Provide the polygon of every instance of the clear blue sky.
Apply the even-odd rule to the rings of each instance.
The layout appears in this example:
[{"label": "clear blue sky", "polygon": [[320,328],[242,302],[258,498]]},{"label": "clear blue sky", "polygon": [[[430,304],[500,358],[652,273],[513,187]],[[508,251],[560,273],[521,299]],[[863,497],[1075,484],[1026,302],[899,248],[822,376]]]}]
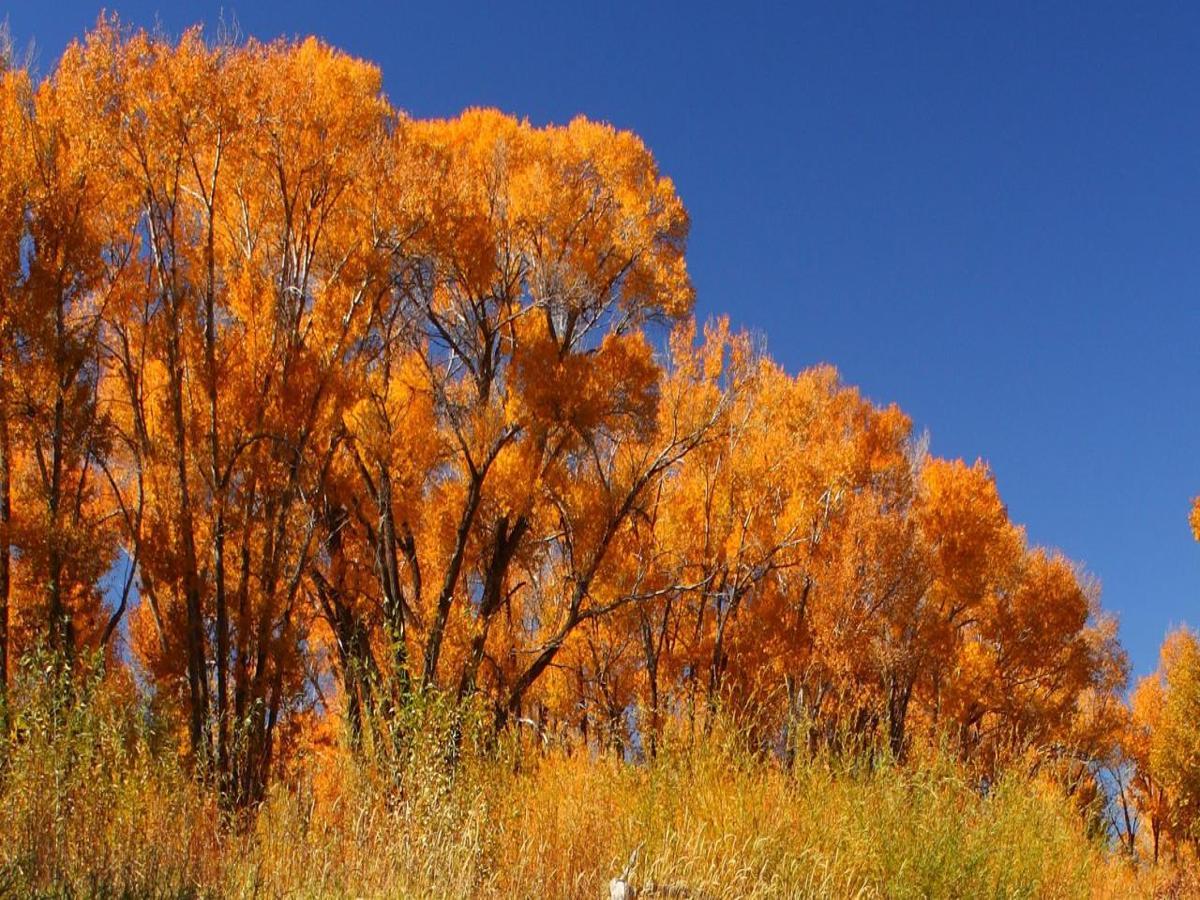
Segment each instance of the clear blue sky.
[{"label": "clear blue sky", "polygon": [[[314,34],[381,65],[390,99],[416,116],[451,115],[470,105],[493,105],[542,123],[584,114],[639,132],[676,183],[694,219],[689,256],[702,316],[723,312],[768,337],[771,352],[792,370],[828,360],[878,402],[897,402],[932,434],[935,453],[989,461],[1012,514],[1037,542],[1059,547],[1103,580],[1105,605],[1117,612],[1136,675],[1151,670],[1165,629],[1184,620],[1200,625],[1200,549],[1186,528],[1188,501],[1200,486],[1200,7],[1183,4],[973,4],[864,6],[783,4],[723,12],[645,2],[618,4],[266,2],[110,2],[125,20],[177,32],[188,24],[236,18],[243,32],[261,37]],[[97,18],[94,3],[20,2],[6,13],[18,45],[35,40],[43,72]]]}]

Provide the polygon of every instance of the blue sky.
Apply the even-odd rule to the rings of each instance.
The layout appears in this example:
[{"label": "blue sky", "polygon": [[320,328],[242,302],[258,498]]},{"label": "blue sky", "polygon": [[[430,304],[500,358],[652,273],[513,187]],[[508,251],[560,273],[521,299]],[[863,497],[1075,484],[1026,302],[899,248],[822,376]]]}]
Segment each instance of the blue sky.
[{"label": "blue sky", "polygon": [[[694,219],[689,256],[702,316],[721,313],[767,337],[771,353],[791,369],[829,361],[876,401],[898,403],[931,435],[935,453],[989,461],[1011,513],[1036,542],[1059,547],[1100,578],[1138,675],[1153,669],[1158,644],[1169,625],[1200,621],[1200,549],[1187,532],[1187,503],[1200,484],[1200,6],[1129,4],[763,5],[721,11],[692,4],[502,4],[305,2],[110,2],[125,20],[177,32],[188,24],[236,20],[244,33],[262,37],[314,34],[380,65],[391,101],[417,116],[451,115],[470,105],[493,105],[542,123],[584,114],[639,132],[676,183]],[[34,40],[42,72],[96,20],[98,5],[61,1],[17,4],[6,13],[18,46]]]}]

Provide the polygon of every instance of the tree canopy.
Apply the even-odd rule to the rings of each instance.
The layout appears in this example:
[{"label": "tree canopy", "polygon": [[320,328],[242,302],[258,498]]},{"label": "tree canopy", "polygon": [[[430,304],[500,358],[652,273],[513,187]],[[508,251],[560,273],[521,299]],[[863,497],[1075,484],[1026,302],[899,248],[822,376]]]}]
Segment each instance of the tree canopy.
[{"label": "tree canopy", "polygon": [[[1118,741],[1127,663],[1093,581],[1057,552],[1032,546],[1009,516],[986,464],[936,458],[901,409],[874,404],[825,365],[792,375],[724,320],[697,325],[685,255],[689,219],[674,186],[637,135],[585,119],[546,128],[488,109],[440,121],[409,118],[383,96],[379,70],[315,40],[210,44],[195,30],[171,41],[104,20],[39,83],[14,66],[0,74],[0,666],[42,643],[72,660],[99,651],[112,669],[133,669],[191,758],[239,802],[254,802],[291,755],[341,722],[355,745],[417,694],[434,692],[487,709],[499,726],[519,720],[624,752],[652,752],[670,715],[702,724],[715,708],[749,711],[763,745],[796,748],[875,739],[902,758],[918,738],[948,736],[964,759],[985,772],[1032,749],[1062,763],[1101,759]],[[1150,778],[1172,764],[1151,749]]]}]

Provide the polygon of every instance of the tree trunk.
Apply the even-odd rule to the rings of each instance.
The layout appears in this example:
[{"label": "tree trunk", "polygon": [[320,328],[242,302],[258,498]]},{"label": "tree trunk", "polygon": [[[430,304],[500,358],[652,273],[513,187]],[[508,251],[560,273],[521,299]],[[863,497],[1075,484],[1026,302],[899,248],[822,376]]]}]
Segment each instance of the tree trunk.
[{"label": "tree trunk", "polygon": [[193,514],[187,469],[186,430],[183,408],[184,389],[180,353],[177,314],[173,313],[172,332],[168,344],[172,420],[174,429],[175,473],[180,494],[179,525],[183,554],[183,577],[186,613],[186,627],[185,638],[190,707],[189,734],[191,749],[197,759],[208,759],[208,686],[202,603],[198,576]]},{"label": "tree trunk", "polygon": [[6,374],[2,369],[4,361],[0,360],[0,701],[6,696],[9,682],[9,661],[10,647],[9,638],[11,566],[11,462],[7,400]]},{"label": "tree trunk", "polygon": [[64,456],[65,417],[66,419],[64,372],[66,367],[65,352],[65,321],[64,300],[60,287],[55,306],[55,362],[56,388],[51,439],[51,459],[47,503],[49,530],[48,536],[49,552],[47,579],[47,595],[49,611],[50,646],[70,662],[73,650],[73,637],[69,611],[64,604],[62,579],[63,567],[60,518]]},{"label": "tree trunk", "polygon": [[906,736],[905,732],[907,711],[912,691],[912,679],[906,679],[904,683],[899,683],[894,677],[889,687],[888,710],[888,721],[889,747],[894,759],[902,760],[906,747]]}]

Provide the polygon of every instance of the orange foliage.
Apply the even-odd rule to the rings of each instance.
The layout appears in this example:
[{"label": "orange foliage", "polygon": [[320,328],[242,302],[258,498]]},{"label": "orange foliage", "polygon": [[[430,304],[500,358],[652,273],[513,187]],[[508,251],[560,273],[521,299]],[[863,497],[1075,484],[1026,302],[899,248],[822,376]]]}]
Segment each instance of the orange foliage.
[{"label": "orange foliage", "polygon": [[[685,257],[688,217],[675,190],[636,135],[583,119],[544,129],[488,109],[441,121],[412,121],[386,102],[378,69],[313,40],[210,46],[196,30],[173,42],[103,20],[37,88],[18,70],[0,75],[0,475],[0,590],[14,626],[1,645],[21,650],[42,637],[71,651],[110,644],[126,609],[132,657],[193,755],[237,801],[254,802],[297,748],[330,741],[332,716],[344,715],[355,743],[420,690],[477,698],[502,722],[517,717],[624,748],[635,738],[651,753],[668,713],[703,721],[720,703],[757,711],[763,740],[816,743],[879,738],[902,756],[917,735],[951,734],[963,754],[986,767],[1033,744],[1065,754],[1099,754],[1114,738],[1103,710],[1124,685],[1125,661],[1090,583],[1057,554],[1028,547],[986,467],[930,457],[901,410],[876,406],[824,366],[790,376],[724,321],[697,332]],[[119,603],[101,604],[110,571]]]}]

